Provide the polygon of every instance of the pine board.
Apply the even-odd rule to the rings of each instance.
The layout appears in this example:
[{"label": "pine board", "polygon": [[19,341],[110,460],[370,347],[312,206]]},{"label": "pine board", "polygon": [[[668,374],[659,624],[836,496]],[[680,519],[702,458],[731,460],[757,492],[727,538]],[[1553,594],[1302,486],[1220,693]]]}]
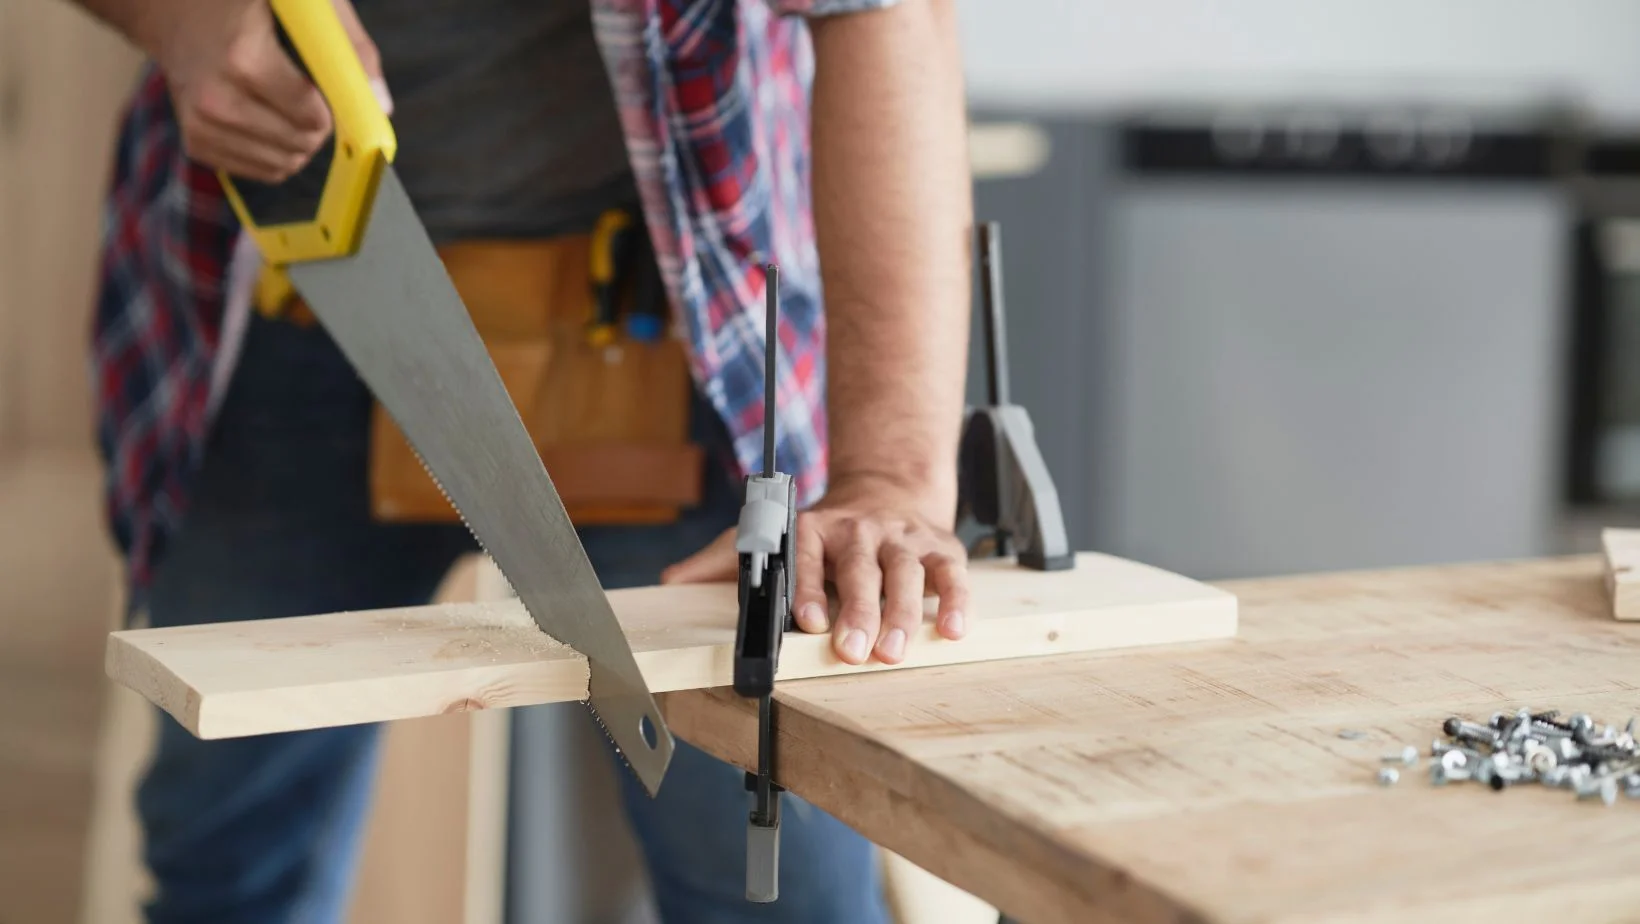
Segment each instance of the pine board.
[{"label": "pine board", "polygon": [[[1242,605],[1234,641],[1150,651],[1067,655],[1029,664],[1005,663],[784,684],[777,691],[776,780],[884,846],[1030,924],[1161,924],[1519,920],[1632,921],[1640,904],[1640,801],[1577,802],[1569,792],[1529,786],[1498,793],[1473,785],[1431,787],[1420,764],[1391,788],[1376,783],[1381,757],[1411,743],[1425,752],[1451,713],[1480,719],[1521,706],[1585,713],[1619,724],[1639,711],[1640,627],[1609,618],[1599,556],[1227,583]],[[751,766],[756,728],[746,704],[719,691],[689,691],[662,697],[669,724],[683,738],[741,766]],[[1338,737],[1346,728],[1366,733],[1359,741]]]},{"label": "pine board", "polygon": [[[220,738],[582,699],[587,693],[587,664],[577,653],[539,633],[519,603],[508,600],[114,632],[108,641],[106,667],[110,677],[156,703],[201,738]],[[975,561],[971,567],[970,632],[958,643],[938,637],[931,622],[936,601],[927,601],[928,619],[900,665],[849,665],[834,657],[828,636],[791,632],[783,642],[779,681],[794,679],[1226,638],[1236,633],[1237,601],[1222,590],[1143,564],[1104,555],[1082,554],[1073,570],[1049,573],[1029,571],[1003,560]],[[608,594],[653,692],[730,686],[736,617],[735,586],[726,583],[617,590]]]},{"label": "pine board", "polygon": [[1604,558],[1604,572],[1605,584],[1610,600],[1610,611],[1613,618],[1626,621],[1640,620],[1640,529],[1606,528],[1601,532],[1601,541]]}]

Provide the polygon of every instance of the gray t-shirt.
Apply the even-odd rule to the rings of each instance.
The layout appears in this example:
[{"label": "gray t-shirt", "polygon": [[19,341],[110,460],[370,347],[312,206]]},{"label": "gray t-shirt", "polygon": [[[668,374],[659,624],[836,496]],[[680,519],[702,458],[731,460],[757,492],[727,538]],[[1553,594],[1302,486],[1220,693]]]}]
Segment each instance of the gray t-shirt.
[{"label": "gray t-shirt", "polygon": [[354,0],[361,21],[379,49],[394,108],[392,120],[399,145],[394,166],[435,241],[466,237],[527,237],[590,229],[601,210],[635,200],[636,194],[611,88],[593,33],[588,0]]}]

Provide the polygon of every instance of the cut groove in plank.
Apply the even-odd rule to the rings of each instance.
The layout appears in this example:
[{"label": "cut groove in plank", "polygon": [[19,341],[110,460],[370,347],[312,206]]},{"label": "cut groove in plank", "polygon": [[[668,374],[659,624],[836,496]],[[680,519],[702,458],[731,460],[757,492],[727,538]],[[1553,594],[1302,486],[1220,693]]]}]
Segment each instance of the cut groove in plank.
[{"label": "cut groove in plank", "polygon": [[[506,602],[441,605],[111,633],[106,663],[110,677],[150,699],[200,738],[218,738],[585,699],[588,669],[581,655],[538,632],[518,601]],[[939,637],[932,623],[937,600],[925,600],[927,618],[901,664],[850,665],[835,657],[829,636],[791,632],[783,642],[780,680],[1227,638],[1237,631],[1237,599],[1226,591],[1150,566],[1101,554],[1081,553],[1073,570],[1045,573],[1018,568],[1011,560],[982,560],[971,563],[968,637],[956,642]],[[608,594],[650,688],[657,693],[731,685],[736,615],[734,584],[720,583],[616,590]]]}]

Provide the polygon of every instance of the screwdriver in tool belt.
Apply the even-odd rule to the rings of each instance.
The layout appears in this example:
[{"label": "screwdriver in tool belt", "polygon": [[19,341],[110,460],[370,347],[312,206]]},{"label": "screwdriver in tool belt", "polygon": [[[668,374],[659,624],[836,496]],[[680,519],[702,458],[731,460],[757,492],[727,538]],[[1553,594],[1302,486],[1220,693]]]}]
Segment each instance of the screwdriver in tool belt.
[{"label": "screwdriver in tool belt", "polygon": [[632,215],[627,209],[615,208],[602,213],[592,233],[590,249],[590,273],[593,292],[593,316],[586,329],[586,342],[595,348],[614,344],[620,330],[619,305],[626,278],[636,278],[632,301],[634,307],[626,314],[625,327],[628,338],[640,342],[652,342],[660,338],[664,327],[659,295],[647,282],[652,274],[647,267],[637,265],[640,260],[648,257],[648,250],[641,239],[643,229],[635,223]]}]

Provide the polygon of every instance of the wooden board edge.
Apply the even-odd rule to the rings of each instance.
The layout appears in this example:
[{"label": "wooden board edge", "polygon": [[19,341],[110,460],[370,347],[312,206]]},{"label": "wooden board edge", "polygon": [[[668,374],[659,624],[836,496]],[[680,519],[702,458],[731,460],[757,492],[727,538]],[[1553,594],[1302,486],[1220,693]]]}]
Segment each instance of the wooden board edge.
[{"label": "wooden board edge", "polygon": [[[589,676],[584,659],[564,660],[552,663],[553,669],[572,664],[580,668],[573,677],[547,677],[540,664],[518,664],[501,667],[468,667],[438,673],[455,687],[476,690],[476,694],[447,699],[442,707],[409,706],[410,701],[392,696],[391,690],[402,678],[395,676],[310,685],[289,692],[290,708],[274,708],[281,697],[266,690],[223,691],[199,697],[195,724],[188,729],[204,741],[321,728],[419,719],[464,712],[478,712],[586,700]],[[361,710],[326,710],[323,720],[313,721],[312,700],[323,697],[333,691],[337,702],[348,700],[395,705]],[[258,717],[269,714],[276,716],[276,720]],[[253,705],[241,709],[242,701]]]},{"label": "wooden board edge", "polygon": [[[1049,832],[996,823],[994,806],[981,800],[956,781],[934,771],[914,772],[903,755],[845,718],[808,703],[781,701],[777,690],[775,776],[789,792],[829,814],[883,848],[896,853],[943,880],[1020,919],[1043,924],[1113,924],[1198,922],[1194,911],[1126,871],[1103,867],[1067,847]],[[664,693],[661,708],[674,733],[710,754],[745,770],[756,769],[755,713],[750,703],[723,688]],[[883,774],[874,768],[888,764],[904,770]],[[1015,875],[998,877],[997,869],[1007,869]],[[782,876],[800,874],[783,868]]]},{"label": "wooden board edge", "polygon": [[1602,575],[1607,598],[1609,615],[1621,621],[1640,621],[1640,569],[1640,529],[1608,528],[1601,531],[1602,561]]},{"label": "wooden board edge", "polygon": [[[190,732],[197,733],[203,699],[199,691],[139,645],[132,643],[127,636],[130,630],[110,632],[105,645],[104,673],[111,680],[136,692],[149,702],[164,711]],[[176,689],[182,691],[180,697],[175,694]],[[161,682],[168,677],[170,682]]]}]

